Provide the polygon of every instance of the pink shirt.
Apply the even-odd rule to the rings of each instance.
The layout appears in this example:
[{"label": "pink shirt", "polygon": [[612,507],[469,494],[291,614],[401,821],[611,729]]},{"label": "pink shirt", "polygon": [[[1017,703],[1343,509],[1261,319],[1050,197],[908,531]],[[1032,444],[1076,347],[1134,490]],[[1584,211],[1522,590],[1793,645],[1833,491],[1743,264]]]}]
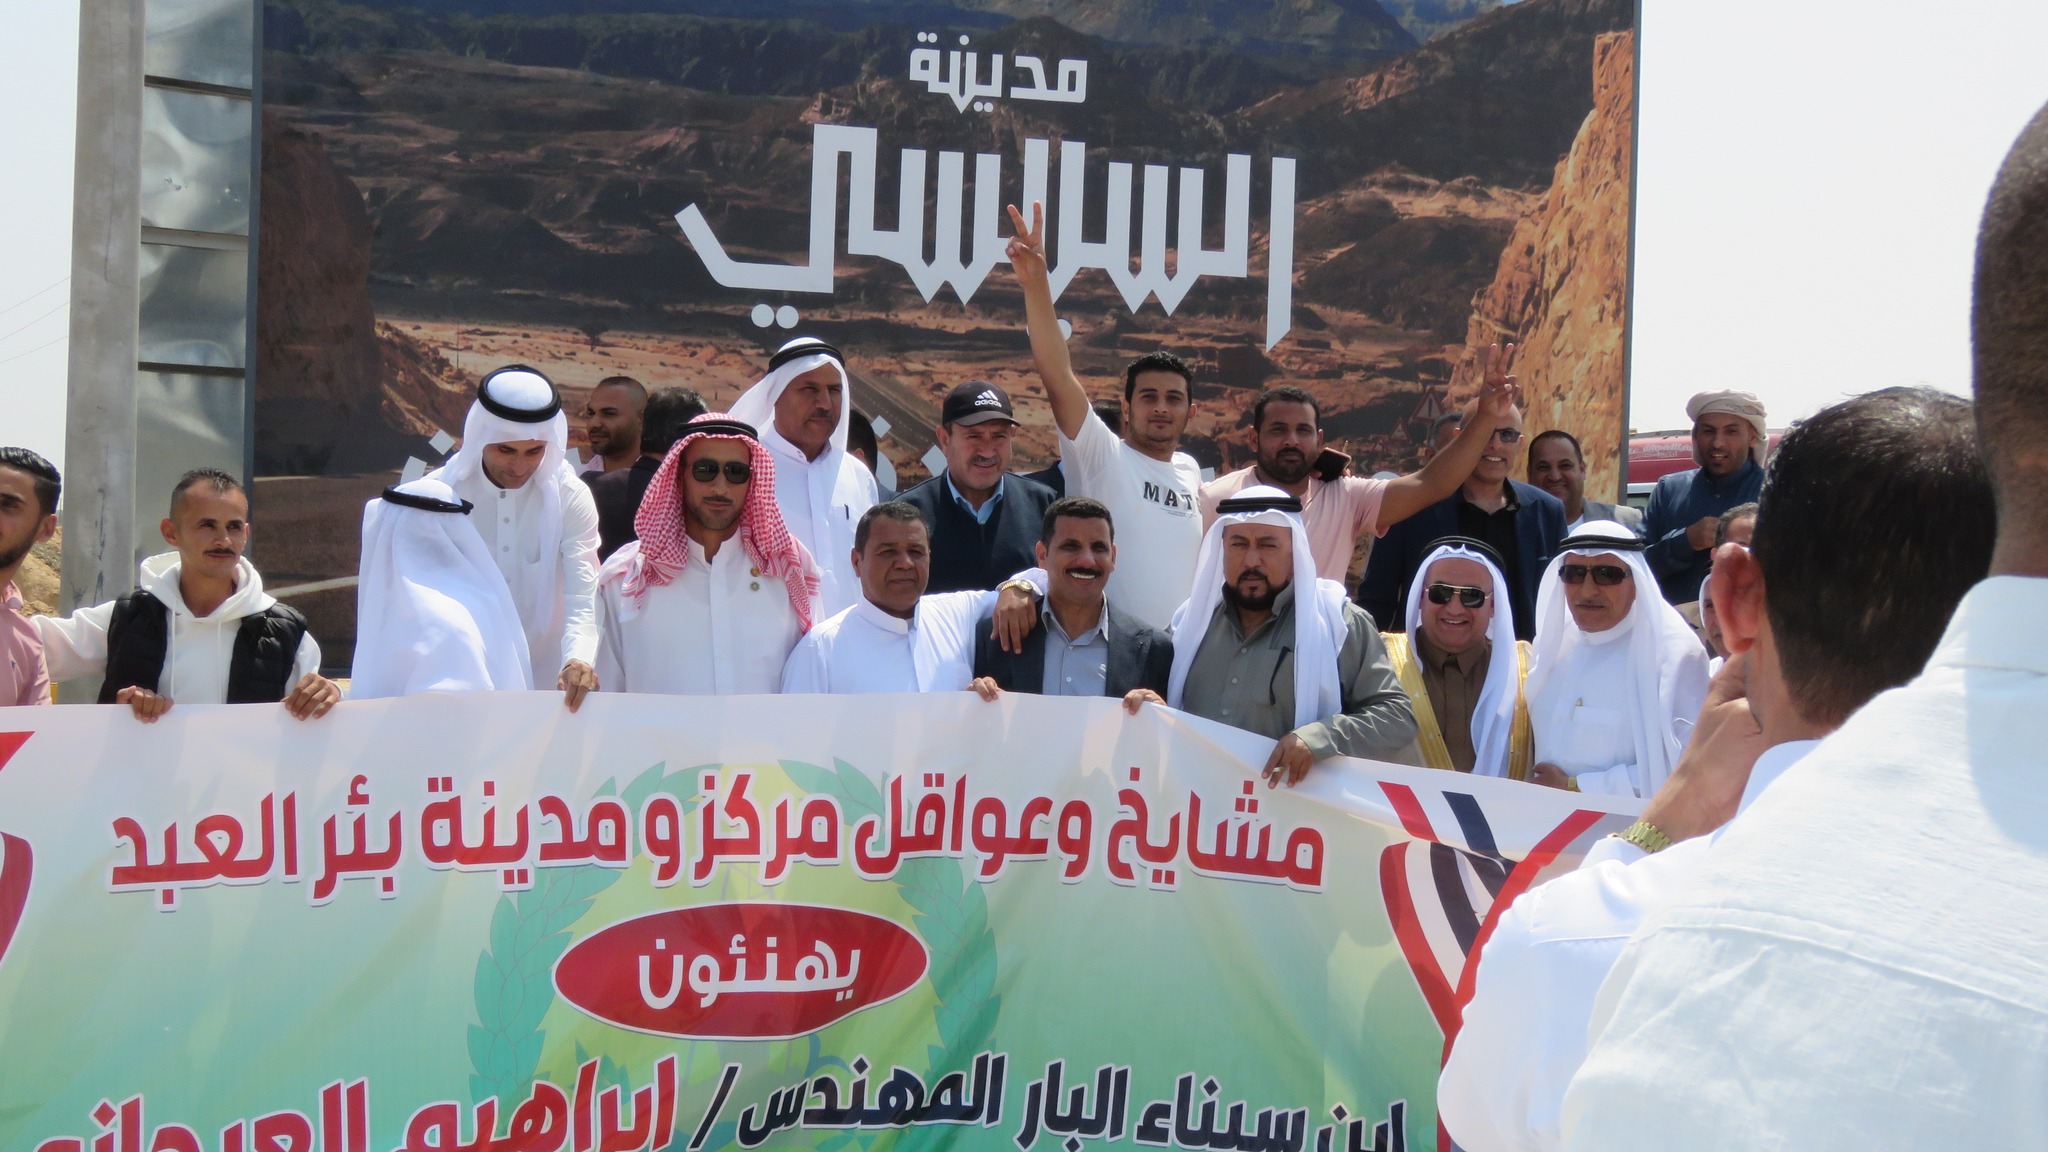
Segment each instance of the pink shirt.
[{"label": "pink shirt", "polygon": [[[1362,533],[1385,534],[1378,521],[1386,480],[1346,476],[1333,483],[1311,477],[1304,505],[1304,520],[1320,578],[1344,582],[1358,537]],[[1205,531],[1214,522],[1216,504],[1257,483],[1251,466],[1219,477],[1203,486],[1201,504]]]},{"label": "pink shirt", "polygon": [[45,705],[51,703],[50,682],[40,637],[33,625],[22,613],[23,600],[15,584],[9,581],[0,592],[0,604],[4,604],[4,611],[0,611],[0,649],[4,649],[5,661],[0,667],[0,705]]}]

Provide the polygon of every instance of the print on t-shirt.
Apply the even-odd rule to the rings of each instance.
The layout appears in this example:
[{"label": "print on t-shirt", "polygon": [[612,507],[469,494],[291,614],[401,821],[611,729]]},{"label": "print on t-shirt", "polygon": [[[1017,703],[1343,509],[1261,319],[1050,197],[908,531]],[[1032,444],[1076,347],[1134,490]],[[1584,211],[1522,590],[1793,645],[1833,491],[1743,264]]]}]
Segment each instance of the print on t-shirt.
[{"label": "print on t-shirt", "polygon": [[1146,481],[1142,485],[1142,495],[1144,499],[1181,515],[1196,515],[1200,507],[1191,492]]}]

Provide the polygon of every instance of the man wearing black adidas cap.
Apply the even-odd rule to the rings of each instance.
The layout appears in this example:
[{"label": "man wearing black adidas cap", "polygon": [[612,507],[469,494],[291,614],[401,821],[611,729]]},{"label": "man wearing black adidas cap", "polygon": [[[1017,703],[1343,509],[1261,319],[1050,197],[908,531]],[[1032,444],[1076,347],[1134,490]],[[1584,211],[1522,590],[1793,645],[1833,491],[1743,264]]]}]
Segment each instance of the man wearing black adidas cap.
[{"label": "man wearing black adidas cap", "polygon": [[937,443],[948,464],[938,475],[902,494],[898,499],[919,509],[930,530],[931,564],[928,592],[994,589],[1015,573],[1036,566],[1035,548],[1045,511],[1059,497],[1050,487],[1009,471],[1016,421],[1010,399],[1002,389],[986,381],[969,381],[952,388],[943,402]]}]

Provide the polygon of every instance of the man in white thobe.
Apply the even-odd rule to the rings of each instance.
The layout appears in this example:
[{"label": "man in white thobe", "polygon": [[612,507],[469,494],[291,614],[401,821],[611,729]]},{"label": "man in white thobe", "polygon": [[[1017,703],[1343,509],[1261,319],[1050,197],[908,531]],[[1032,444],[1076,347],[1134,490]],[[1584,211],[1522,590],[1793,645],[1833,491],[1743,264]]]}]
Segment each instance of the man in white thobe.
[{"label": "man in white thobe", "polygon": [[1022,638],[1035,626],[1044,577],[1041,569],[1017,575],[997,589],[924,595],[930,564],[929,530],[920,512],[911,504],[891,502],[873,506],[860,520],[852,566],[862,585],[860,602],[813,627],[791,654],[781,681],[784,693],[858,694],[968,690],[972,681],[976,623],[994,613],[998,640],[1008,651],[1020,651]]},{"label": "man in white thobe", "polygon": [[598,641],[595,613],[598,519],[593,498],[566,457],[567,423],[556,387],[543,374],[522,364],[500,368],[485,377],[467,415],[461,446],[446,465],[428,474],[475,507],[469,516],[507,583],[527,637],[534,686],[556,685],[573,711],[596,685],[594,666]]},{"label": "man in white thobe", "polygon": [[652,477],[635,519],[636,540],[620,547],[601,571],[599,677],[602,690],[685,695],[764,694],[778,692],[786,657],[811,624],[818,590],[817,566],[783,524],[774,496],[776,465],[754,428],[720,413],[695,418]]},{"label": "man in white thobe", "polygon": [[852,605],[859,597],[860,582],[850,563],[856,525],[879,496],[874,476],[861,461],[847,452],[851,410],[843,355],[834,347],[816,338],[802,337],[786,343],[770,358],[768,373],[732,404],[731,418],[761,430],[761,441],[776,459],[775,495],[784,523],[819,565],[822,613],[830,616]]},{"label": "man in white thobe", "polygon": [[1657,592],[1640,537],[1619,523],[1600,521],[1563,540],[1539,587],[1535,648],[1526,690],[1535,741],[1534,782],[1571,790],[1648,797],[1669,777],[1706,695],[1708,654],[1689,625]]},{"label": "man in white thobe", "polygon": [[[1741,812],[1853,710],[1914,674],[1972,580],[1987,565],[1994,512],[1989,479],[1978,461],[1967,402],[1930,390],[1900,389],[1858,398],[1825,410],[1789,434],[1773,463],[1754,554],[1746,540],[1717,551],[1713,581],[1732,606],[1724,635],[1738,663],[1717,678],[1690,745],[1638,824],[1598,843],[1578,870],[1525,893],[1499,920],[1479,960],[1475,989],[1439,1084],[1439,1115],[1458,1145],[1472,1152],[1558,1148],[1565,1088],[1583,1059],[1596,994],[1633,931],[1698,873],[1734,796]],[[1898,518],[1894,532],[1876,535],[1837,515],[1845,484],[1870,485],[1884,488],[1852,497],[1874,508],[1914,506],[1938,495],[1953,516]],[[1867,578],[1879,566],[1893,578],[1880,586]],[[1895,435],[1870,436],[1877,422]]]},{"label": "man in white thobe", "polygon": [[[1563,1129],[1567,1149],[1641,1149],[1650,1130],[1661,1148],[2041,1148],[2048,1124],[2048,979],[2048,889],[2039,880],[2048,861],[2048,596],[2048,354],[2048,109],[2028,125],[1992,187],[1978,241],[1973,319],[1975,421],[1998,501],[1991,574],[1964,597],[1932,657],[1914,682],[1874,699],[1778,782],[1716,842],[1699,876],[1631,939],[1596,1003],[1587,1060],[1565,1096]],[[1907,517],[1950,515],[1939,499],[1907,505],[1847,502],[1831,510],[1844,524],[1888,535]],[[1870,576],[1892,582],[1896,567],[1889,557]]]},{"label": "man in white thobe", "polygon": [[357,631],[348,697],[357,700],[404,696],[423,692],[518,691],[531,689],[531,665],[524,631],[507,583],[469,517],[472,507],[438,479],[424,478],[387,490],[366,505],[362,530],[362,554],[357,591]]}]

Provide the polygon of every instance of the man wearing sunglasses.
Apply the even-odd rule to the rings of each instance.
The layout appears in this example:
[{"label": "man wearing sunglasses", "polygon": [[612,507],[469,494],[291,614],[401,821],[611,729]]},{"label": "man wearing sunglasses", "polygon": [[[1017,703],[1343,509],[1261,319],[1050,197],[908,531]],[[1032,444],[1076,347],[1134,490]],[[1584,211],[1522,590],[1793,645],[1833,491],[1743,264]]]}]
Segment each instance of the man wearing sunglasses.
[{"label": "man wearing sunglasses", "polygon": [[1425,559],[1408,600],[1407,632],[1382,634],[1397,676],[1415,711],[1421,760],[1427,767],[1523,780],[1529,777],[1534,740],[1523,690],[1529,666],[1530,643],[1515,640],[1512,608],[1500,600],[1497,591],[1505,585],[1497,555],[1482,541],[1452,536],[1437,542]]},{"label": "man wearing sunglasses", "polygon": [[[1512,609],[1517,639],[1534,638],[1536,589],[1545,565],[1566,533],[1564,506],[1555,496],[1512,478],[1523,442],[1522,413],[1510,404],[1495,423],[1470,472],[1458,491],[1391,527],[1374,545],[1357,598],[1385,631],[1405,629],[1408,593],[1433,542],[1448,536],[1462,536],[1483,541],[1503,560],[1504,597]],[[1468,405],[1467,426],[1479,419]]]},{"label": "man wearing sunglasses", "polygon": [[1545,576],[1539,599],[1537,637],[1527,689],[1537,762],[1529,778],[1548,786],[1648,798],[1662,785],[1683,750],[1706,694],[1708,653],[1689,624],[1657,593],[1640,537],[1616,522],[1595,522],[1563,541]]},{"label": "man wearing sunglasses", "polygon": [[637,539],[622,546],[606,563],[600,577],[598,677],[603,690],[686,695],[777,693],[785,659],[817,617],[819,575],[814,561],[788,531],[775,498],[775,461],[752,426],[714,412],[694,419],[663,459],[635,515]]}]

